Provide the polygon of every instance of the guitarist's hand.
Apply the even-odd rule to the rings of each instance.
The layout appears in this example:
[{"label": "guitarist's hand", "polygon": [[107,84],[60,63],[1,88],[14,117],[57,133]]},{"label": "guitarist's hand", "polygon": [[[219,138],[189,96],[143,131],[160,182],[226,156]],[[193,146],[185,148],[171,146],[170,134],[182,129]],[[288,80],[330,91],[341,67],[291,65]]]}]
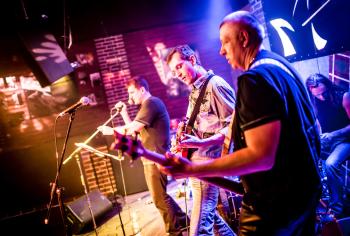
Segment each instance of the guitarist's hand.
[{"label": "guitarist's hand", "polygon": [[181,148],[179,148],[175,137],[174,136],[171,140],[171,143],[170,152],[174,154],[181,153]]},{"label": "guitarist's hand", "polygon": [[119,101],[115,106],[116,109],[122,114],[128,114],[126,107],[127,107],[125,103],[121,101]]},{"label": "guitarist's hand", "polygon": [[187,134],[183,134],[184,137],[178,145],[179,148],[198,148],[203,146],[204,144],[202,140],[195,136]]},{"label": "guitarist's hand", "polygon": [[106,126],[100,126],[96,129],[99,131],[104,135],[113,135],[114,133],[114,131],[112,127]]},{"label": "guitarist's hand", "polygon": [[332,133],[324,133],[320,135],[321,141],[321,143],[322,147],[327,148],[325,149],[330,148],[334,138],[334,134],[333,136]]},{"label": "guitarist's hand", "polygon": [[169,152],[168,151],[165,155],[168,161],[166,165],[160,167],[161,172],[165,174],[170,175],[175,178],[184,178],[190,176],[192,169],[192,167],[193,163],[187,159],[182,157],[179,155],[173,154]]}]

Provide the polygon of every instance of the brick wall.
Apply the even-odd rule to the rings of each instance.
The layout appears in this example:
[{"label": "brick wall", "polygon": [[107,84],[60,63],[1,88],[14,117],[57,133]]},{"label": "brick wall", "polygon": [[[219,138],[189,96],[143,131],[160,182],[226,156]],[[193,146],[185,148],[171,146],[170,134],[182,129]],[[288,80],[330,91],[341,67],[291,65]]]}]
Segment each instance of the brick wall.
[{"label": "brick wall", "polygon": [[[114,195],[116,191],[116,183],[112,167],[112,164],[110,159],[97,156],[87,151],[81,151],[81,161],[84,171],[85,182],[89,191],[91,191],[95,189],[99,189],[101,193],[102,193],[106,196],[110,195]],[[96,149],[102,152],[108,152],[106,145],[96,148]]]},{"label": "brick wall", "polygon": [[[126,91],[125,86],[126,81],[130,78],[130,71],[127,53],[125,47],[123,35],[118,35],[97,39],[95,41],[95,46],[101,73],[106,95],[107,103],[109,110],[119,101],[127,101],[128,96]],[[117,124],[122,124],[122,120],[120,118],[116,118]],[[130,112],[134,114],[134,111]]]},{"label": "brick wall", "polygon": [[[201,62],[206,69],[213,69],[215,73],[223,77],[230,84],[233,86],[238,73],[232,70],[224,58],[219,55],[220,45],[218,24],[216,32],[210,32],[209,28],[212,24],[207,19],[194,22],[182,22],[177,24],[154,28],[97,39],[95,41],[96,50],[103,80],[108,104],[110,108],[117,102],[121,100],[127,102],[127,94],[124,85],[127,80],[132,76],[139,75],[144,75],[147,79],[150,85],[150,90],[153,95],[162,99],[166,105],[171,118],[180,118],[185,114],[187,106],[187,97],[169,98],[166,94],[166,87],[161,80],[147,48],[151,48],[158,43],[163,43],[167,49],[180,44],[188,44],[193,47],[198,51]],[[253,12],[264,23],[264,18],[261,0],[250,0],[250,4],[245,9]],[[136,110],[132,107],[131,116],[135,115]],[[117,119],[117,123],[122,124],[121,119]],[[268,42],[263,45],[269,45]]]}]

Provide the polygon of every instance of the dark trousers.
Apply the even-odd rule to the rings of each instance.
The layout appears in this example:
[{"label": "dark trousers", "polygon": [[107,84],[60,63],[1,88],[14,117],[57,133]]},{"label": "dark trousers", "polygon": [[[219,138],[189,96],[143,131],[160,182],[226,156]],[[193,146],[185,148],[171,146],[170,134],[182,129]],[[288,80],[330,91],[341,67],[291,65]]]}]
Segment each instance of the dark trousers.
[{"label": "dark trousers", "polygon": [[147,185],[151,196],[154,203],[156,207],[159,211],[162,217],[165,227],[165,229],[168,235],[181,235],[181,231],[180,229],[186,227],[186,215],[178,205],[173,199],[172,197],[168,195],[166,191],[167,183],[167,176],[161,173],[158,168],[155,164],[148,163],[144,165],[144,172]]},{"label": "dark trousers", "polygon": [[254,208],[254,207],[243,202],[242,201],[242,205],[240,217],[239,236],[267,236],[265,235],[274,236],[315,236],[316,211],[316,207],[318,202],[318,197],[315,196],[315,198],[311,200],[309,205],[304,211],[299,214],[294,214],[294,217],[292,217],[287,213],[287,207],[292,207],[287,205],[276,211],[278,213],[274,213],[271,207],[271,212],[257,213]]}]

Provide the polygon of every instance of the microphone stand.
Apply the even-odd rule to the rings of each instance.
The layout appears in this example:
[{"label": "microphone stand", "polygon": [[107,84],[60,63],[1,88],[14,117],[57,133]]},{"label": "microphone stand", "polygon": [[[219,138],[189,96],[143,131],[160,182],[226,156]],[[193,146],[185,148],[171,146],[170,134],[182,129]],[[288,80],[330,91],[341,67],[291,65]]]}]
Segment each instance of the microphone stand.
[{"label": "microphone stand", "polygon": [[54,181],[51,185],[50,201],[49,203],[47,215],[44,221],[45,224],[49,224],[49,220],[53,202],[54,194],[56,193],[59,206],[61,215],[61,219],[63,223],[64,227],[64,234],[67,235],[71,235],[70,229],[68,229],[68,225],[66,223],[66,216],[64,207],[64,203],[62,197],[62,190],[65,190],[64,189],[58,186],[59,177],[62,166],[63,160],[67,145],[67,143],[73,120],[74,120],[75,116],[75,111],[74,111],[70,113],[70,116],[69,123],[62,150],[60,159],[58,161],[56,176]]}]

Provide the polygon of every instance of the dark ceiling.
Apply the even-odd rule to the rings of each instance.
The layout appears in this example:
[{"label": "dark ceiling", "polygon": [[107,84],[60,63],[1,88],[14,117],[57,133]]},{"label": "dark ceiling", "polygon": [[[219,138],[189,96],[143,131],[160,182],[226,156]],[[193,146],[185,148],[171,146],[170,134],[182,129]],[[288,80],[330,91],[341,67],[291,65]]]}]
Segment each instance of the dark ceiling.
[{"label": "dark ceiling", "polygon": [[0,39],[0,66],[4,68],[12,61],[16,59],[23,49],[22,44],[18,38],[18,29],[29,23],[35,26],[44,28],[56,36],[58,42],[63,48],[63,42],[64,28],[68,34],[68,26],[71,29],[73,41],[75,43],[101,37],[134,31],[182,22],[199,20],[207,17],[214,4],[225,4],[233,10],[242,9],[248,2],[248,0],[101,0],[89,1],[67,0],[3,0],[5,5],[0,8],[5,9],[4,14],[0,15],[1,24]]}]

